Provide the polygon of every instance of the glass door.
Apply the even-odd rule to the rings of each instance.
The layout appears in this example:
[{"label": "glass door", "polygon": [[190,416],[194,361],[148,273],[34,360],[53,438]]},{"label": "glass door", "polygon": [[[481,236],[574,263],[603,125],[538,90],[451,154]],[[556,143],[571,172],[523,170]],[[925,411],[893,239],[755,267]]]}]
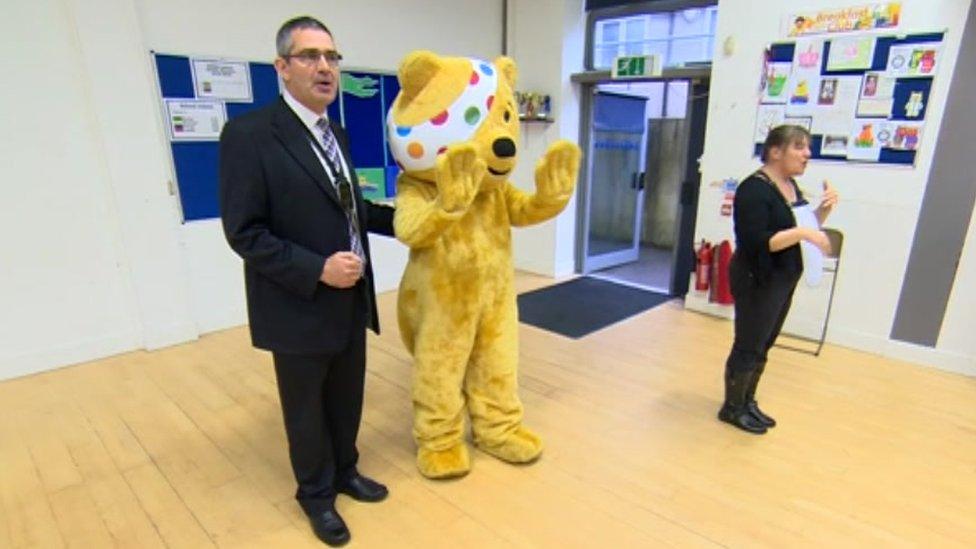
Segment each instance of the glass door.
[{"label": "glass door", "polygon": [[587,273],[614,266],[636,261],[639,254],[639,242],[644,184],[644,165],[646,110],[647,98],[608,92],[594,89],[592,100],[588,157],[590,161],[587,194],[588,198],[584,224],[583,272]]}]

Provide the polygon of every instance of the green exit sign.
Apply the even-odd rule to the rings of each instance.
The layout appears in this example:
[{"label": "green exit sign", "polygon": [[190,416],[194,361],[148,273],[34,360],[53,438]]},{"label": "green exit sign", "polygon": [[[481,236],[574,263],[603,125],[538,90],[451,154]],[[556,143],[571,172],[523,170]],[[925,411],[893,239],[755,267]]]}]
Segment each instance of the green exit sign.
[{"label": "green exit sign", "polygon": [[630,78],[654,76],[659,76],[661,72],[660,59],[658,55],[641,55],[639,56],[620,56],[615,58],[612,68],[612,78]]}]

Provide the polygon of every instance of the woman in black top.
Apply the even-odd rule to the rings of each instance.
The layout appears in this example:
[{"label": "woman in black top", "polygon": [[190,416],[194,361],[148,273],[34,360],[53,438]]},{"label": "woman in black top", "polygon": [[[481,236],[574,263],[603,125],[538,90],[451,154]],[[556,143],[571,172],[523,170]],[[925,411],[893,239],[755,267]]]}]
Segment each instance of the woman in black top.
[{"label": "woman in black top", "polygon": [[[810,133],[800,126],[784,125],[771,130],[763,146],[761,168],[741,182],[736,191],[733,210],[737,248],[730,263],[730,282],[735,304],[735,340],[726,364],[725,377],[725,401],[718,415],[721,420],[752,433],[762,434],[776,422],[760,410],[755,400],[755,391],[765,366],[768,351],[779,334],[790,306],[793,293],[803,269],[799,242],[806,239],[826,254],[831,250],[827,235],[818,229],[797,227],[791,207],[807,204],[793,177],[802,174],[810,157]],[[836,204],[839,196],[829,184],[824,182],[822,202],[814,212],[821,225]]]}]

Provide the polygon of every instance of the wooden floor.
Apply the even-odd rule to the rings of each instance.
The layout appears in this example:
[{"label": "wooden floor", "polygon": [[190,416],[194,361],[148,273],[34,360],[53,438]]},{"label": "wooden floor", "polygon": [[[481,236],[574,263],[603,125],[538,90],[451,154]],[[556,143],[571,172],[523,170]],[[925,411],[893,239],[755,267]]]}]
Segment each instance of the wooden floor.
[{"label": "wooden floor", "polygon": [[[521,327],[521,391],[529,424],[543,434],[547,447],[541,461],[529,467],[513,467],[474,451],[472,473],[459,481],[431,482],[416,473],[411,435],[410,361],[396,334],[394,293],[379,298],[385,334],[370,339],[366,405],[360,440],[361,470],[389,484],[392,496],[381,504],[360,504],[341,497],[337,505],[353,531],[352,547],[803,547],[976,546],[976,380],[828,346],[819,358],[775,349],[760,392],[760,402],[781,424],[764,437],[745,434],[717,421],[723,362],[731,341],[729,323],[685,311],[676,303],[667,304],[580,340],[570,340],[527,326]],[[198,341],[154,352],[139,352],[0,383],[0,547],[319,547],[291,494],[294,490],[269,354],[251,350],[245,328],[207,335]],[[550,283],[547,279],[519,275],[522,290]]]}]

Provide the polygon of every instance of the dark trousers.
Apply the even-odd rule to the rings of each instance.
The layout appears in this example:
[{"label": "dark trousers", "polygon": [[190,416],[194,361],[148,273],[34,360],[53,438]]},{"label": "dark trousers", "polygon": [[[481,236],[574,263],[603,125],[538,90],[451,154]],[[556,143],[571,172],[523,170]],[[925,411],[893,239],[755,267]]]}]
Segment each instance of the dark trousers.
[{"label": "dark trousers", "polygon": [[332,355],[295,355],[273,352],[273,358],[289,447],[290,460],[298,486],[296,497],[305,512],[311,515],[327,509],[333,504],[336,494],[336,484],[343,482],[356,471],[358,456],[356,442],[361,418],[365,377],[366,335],[364,329],[353,329],[348,346],[342,352]]},{"label": "dark trousers", "polygon": [[745,263],[734,254],[730,266],[730,284],[735,303],[735,338],[726,365],[731,372],[738,373],[752,372],[766,363],[767,354],[780,332],[791,305],[792,297],[801,273],[773,271],[763,285],[759,285]]}]

